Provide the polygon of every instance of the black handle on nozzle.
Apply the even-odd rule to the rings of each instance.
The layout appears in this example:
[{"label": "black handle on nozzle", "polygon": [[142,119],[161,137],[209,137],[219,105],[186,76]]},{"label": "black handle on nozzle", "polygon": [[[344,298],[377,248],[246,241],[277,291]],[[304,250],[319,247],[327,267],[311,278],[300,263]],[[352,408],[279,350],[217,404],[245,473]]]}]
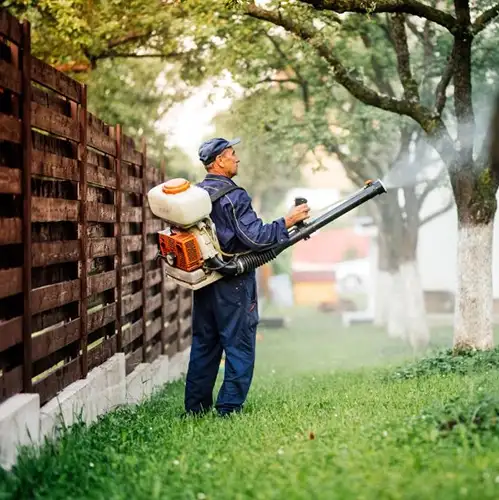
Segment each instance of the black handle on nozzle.
[{"label": "black handle on nozzle", "polygon": [[[301,197],[297,197],[296,199],[295,197],[295,206],[297,206],[308,203],[307,202],[307,199]],[[301,228],[305,226],[305,222],[301,221],[295,224],[299,228]]]},{"label": "black handle on nozzle", "polygon": [[[302,204],[306,204],[308,199],[300,197],[296,197],[295,200],[295,206],[298,206]],[[301,221],[295,224],[298,229],[302,229],[306,227],[306,223],[303,221]],[[309,239],[309,237],[304,238],[307,239]]]}]

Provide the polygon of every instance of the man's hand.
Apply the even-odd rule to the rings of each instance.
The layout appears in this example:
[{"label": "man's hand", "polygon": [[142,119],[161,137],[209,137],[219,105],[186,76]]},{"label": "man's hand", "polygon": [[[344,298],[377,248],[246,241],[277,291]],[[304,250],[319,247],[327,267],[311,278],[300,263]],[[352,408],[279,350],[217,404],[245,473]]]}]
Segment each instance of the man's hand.
[{"label": "man's hand", "polygon": [[310,209],[308,204],[300,204],[302,205],[295,206],[291,209],[285,218],[286,229],[290,228],[299,222],[300,222],[310,217],[309,216]]}]

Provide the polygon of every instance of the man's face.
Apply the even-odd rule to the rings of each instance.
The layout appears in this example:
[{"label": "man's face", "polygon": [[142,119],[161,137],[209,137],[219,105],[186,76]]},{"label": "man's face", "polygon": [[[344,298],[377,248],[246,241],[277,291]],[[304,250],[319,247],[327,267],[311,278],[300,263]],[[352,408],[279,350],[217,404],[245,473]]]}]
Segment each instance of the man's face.
[{"label": "man's face", "polygon": [[234,149],[230,147],[225,150],[222,153],[219,157],[218,160],[220,167],[224,173],[227,177],[231,178],[237,175],[238,169],[239,160]]}]

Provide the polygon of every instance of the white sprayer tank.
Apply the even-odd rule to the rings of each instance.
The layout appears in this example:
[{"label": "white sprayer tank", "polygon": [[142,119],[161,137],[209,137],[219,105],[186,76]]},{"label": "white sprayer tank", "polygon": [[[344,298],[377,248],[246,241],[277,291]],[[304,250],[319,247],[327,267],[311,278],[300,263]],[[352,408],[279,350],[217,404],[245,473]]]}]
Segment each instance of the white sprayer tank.
[{"label": "white sprayer tank", "polygon": [[156,216],[174,225],[181,227],[188,227],[209,216],[212,208],[211,201],[208,193],[203,189],[197,186],[189,184],[190,182],[182,178],[176,178],[167,181],[151,189],[148,193],[148,201],[152,212]]}]

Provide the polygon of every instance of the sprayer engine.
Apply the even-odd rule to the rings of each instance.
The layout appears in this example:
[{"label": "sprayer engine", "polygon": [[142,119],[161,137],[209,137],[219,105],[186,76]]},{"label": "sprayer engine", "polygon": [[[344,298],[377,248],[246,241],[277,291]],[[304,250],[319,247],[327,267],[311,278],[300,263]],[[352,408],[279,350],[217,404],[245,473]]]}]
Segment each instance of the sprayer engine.
[{"label": "sprayer engine", "polygon": [[170,180],[151,189],[148,193],[148,200],[152,213],[166,222],[166,227],[158,233],[159,257],[164,260],[167,275],[182,286],[195,290],[220,279],[224,276],[205,267],[207,262],[221,254],[214,224],[209,216],[211,212],[212,206],[209,195],[204,189],[190,184],[187,180],[178,178]]},{"label": "sprayer engine", "polygon": [[[200,187],[191,185],[187,180],[179,178],[170,180],[151,189],[148,193],[148,200],[152,213],[166,222],[166,227],[158,233],[159,256],[164,260],[166,274],[179,285],[194,290],[204,287],[226,276],[236,276],[255,269],[271,261],[287,248],[301,240],[306,239],[314,232],[374,197],[387,192],[380,180],[374,181],[367,181],[364,187],[346,199],[334,205],[310,222],[298,224],[289,230],[289,239],[284,243],[277,244],[260,251],[250,252],[233,256],[228,261],[224,261],[216,233],[216,228],[210,217],[212,206],[211,198],[207,191]],[[298,198],[295,204],[306,203],[306,199]]]}]

